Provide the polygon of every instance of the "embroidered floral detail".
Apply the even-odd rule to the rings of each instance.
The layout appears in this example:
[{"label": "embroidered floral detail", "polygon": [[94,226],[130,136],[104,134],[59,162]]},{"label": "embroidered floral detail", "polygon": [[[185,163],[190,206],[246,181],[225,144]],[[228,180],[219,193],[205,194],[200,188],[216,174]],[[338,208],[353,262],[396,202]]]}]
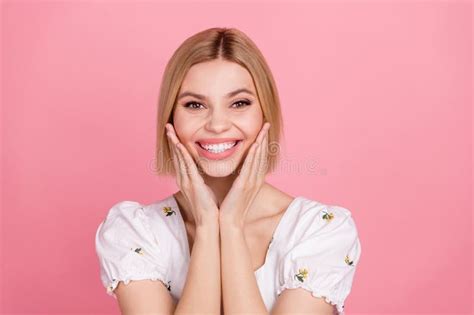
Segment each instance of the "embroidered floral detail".
[{"label": "embroidered floral detail", "polygon": [[351,267],[353,265],[353,261],[351,261],[348,255],[346,255],[345,260],[346,264],[350,265]]},{"label": "embroidered floral detail", "polygon": [[171,207],[165,206],[167,207],[163,207],[163,211],[166,215],[167,216],[171,216],[173,214],[177,215],[175,214],[177,213],[173,210],[172,209]]},{"label": "embroidered floral detail", "polygon": [[308,270],[305,268],[298,270],[298,274],[295,274],[295,278],[301,282],[305,282],[304,281],[308,276]]},{"label": "embroidered floral detail", "polygon": [[323,214],[323,219],[328,221],[329,222],[334,218],[334,214],[333,213],[329,213],[325,211],[323,211],[324,215]]},{"label": "embroidered floral detail", "polygon": [[138,254],[143,255],[144,255],[143,249],[141,248],[137,248],[135,249],[131,248],[131,250],[132,250]]},{"label": "embroidered floral detail", "polygon": [[168,281],[168,285],[166,285],[166,286],[169,292],[170,290],[171,292],[171,281]]}]

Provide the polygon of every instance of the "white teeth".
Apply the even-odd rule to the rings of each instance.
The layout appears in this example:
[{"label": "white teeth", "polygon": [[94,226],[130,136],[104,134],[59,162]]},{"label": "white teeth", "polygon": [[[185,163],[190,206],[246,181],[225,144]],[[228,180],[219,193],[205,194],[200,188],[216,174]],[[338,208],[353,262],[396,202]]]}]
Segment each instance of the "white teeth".
[{"label": "white teeth", "polygon": [[201,147],[202,147],[208,151],[214,153],[220,153],[225,151],[235,146],[237,142],[238,141],[234,141],[234,142],[221,143],[216,145],[214,144],[209,144],[201,145]]}]

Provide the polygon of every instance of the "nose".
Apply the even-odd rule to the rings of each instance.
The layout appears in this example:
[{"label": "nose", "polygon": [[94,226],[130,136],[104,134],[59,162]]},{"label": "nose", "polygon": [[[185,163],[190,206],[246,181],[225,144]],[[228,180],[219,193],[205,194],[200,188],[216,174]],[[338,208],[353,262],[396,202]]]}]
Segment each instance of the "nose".
[{"label": "nose", "polygon": [[206,123],[205,128],[209,131],[215,133],[221,133],[226,130],[231,126],[231,123],[227,114],[224,110],[214,109],[213,109],[207,122]]}]

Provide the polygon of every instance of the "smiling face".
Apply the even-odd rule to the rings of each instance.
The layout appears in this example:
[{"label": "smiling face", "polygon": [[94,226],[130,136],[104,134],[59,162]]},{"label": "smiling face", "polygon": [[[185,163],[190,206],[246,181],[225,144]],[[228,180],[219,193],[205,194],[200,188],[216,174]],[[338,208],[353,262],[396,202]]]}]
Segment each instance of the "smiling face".
[{"label": "smiling face", "polygon": [[175,106],[173,117],[173,124],[180,142],[183,143],[196,162],[199,168],[207,175],[213,177],[225,177],[232,174],[239,167],[244,160],[249,148],[255,140],[263,125],[263,114],[250,73],[243,67],[236,63],[218,59],[209,62],[205,62],[193,65],[187,73],[182,83]]}]

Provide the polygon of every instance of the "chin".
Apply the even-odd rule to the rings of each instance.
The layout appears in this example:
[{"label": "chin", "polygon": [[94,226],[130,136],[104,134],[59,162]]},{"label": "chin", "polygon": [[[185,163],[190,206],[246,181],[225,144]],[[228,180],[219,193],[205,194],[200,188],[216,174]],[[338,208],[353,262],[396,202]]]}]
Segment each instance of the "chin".
[{"label": "chin", "polygon": [[231,175],[236,175],[239,167],[239,162],[234,159],[228,159],[220,161],[218,160],[209,160],[202,158],[199,161],[199,166],[201,173],[211,177],[227,177]]}]

